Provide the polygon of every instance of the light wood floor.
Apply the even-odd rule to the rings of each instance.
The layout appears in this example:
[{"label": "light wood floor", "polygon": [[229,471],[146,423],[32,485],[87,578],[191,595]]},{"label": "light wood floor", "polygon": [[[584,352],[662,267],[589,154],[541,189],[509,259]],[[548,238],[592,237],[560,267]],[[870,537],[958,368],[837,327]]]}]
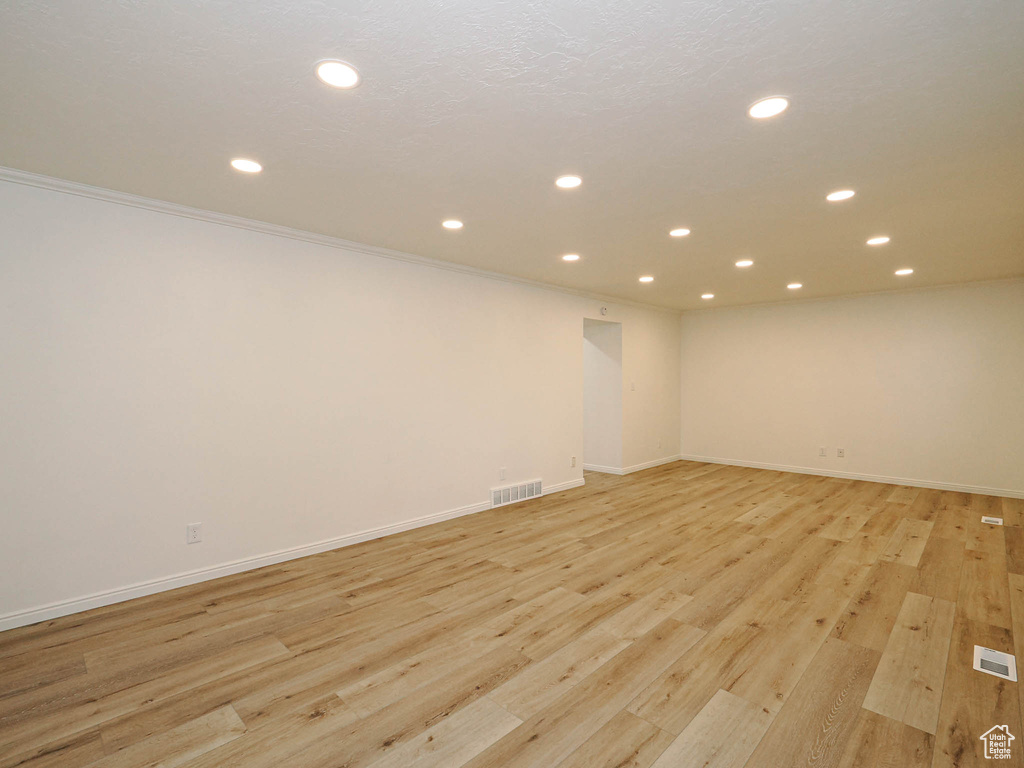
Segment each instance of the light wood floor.
[{"label": "light wood floor", "polygon": [[[1024,641],[1024,505],[1022,501],[680,461],[622,478],[588,474],[586,487],[304,559],[0,634],[0,766],[154,766],[277,768],[501,767],[574,768],[721,766],[781,768],[788,766],[972,766],[985,764],[980,736],[992,726],[1006,724],[1017,738],[1009,765],[1021,765],[1020,686],[971,670],[974,643],[1010,652]],[[1005,517],[1006,527],[982,525],[982,513]]]}]

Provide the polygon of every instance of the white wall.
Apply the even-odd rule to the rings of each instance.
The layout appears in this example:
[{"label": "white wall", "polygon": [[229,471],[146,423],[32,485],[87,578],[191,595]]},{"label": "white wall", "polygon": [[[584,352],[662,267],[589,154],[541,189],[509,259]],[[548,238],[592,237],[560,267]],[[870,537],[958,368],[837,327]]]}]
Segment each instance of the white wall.
[{"label": "white wall", "polygon": [[[683,455],[757,465],[790,466],[819,472],[864,475],[939,487],[964,487],[1001,494],[1024,495],[1024,280],[759,307],[690,312],[682,316],[682,451]],[[819,446],[828,448],[828,458],[818,457]],[[839,447],[845,448],[846,458],[835,457]]]},{"label": "white wall", "polygon": [[[0,469],[4,530],[0,540],[0,629],[330,546],[433,515],[482,509],[504,466],[510,482],[542,477],[548,489],[582,483],[581,463],[571,469],[570,456],[583,456],[581,317],[599,317],[601,302],[555,291],[30,186],[0,180]],[[678,455],[678,315],[608,303],[607,319],[622,322],[624,369],[646,401],[623,410],[628,460],[638,464]],[[186,547],[185,524],[202,522],[205,541]]]},{"label": "white wall", "polygon": [[658,315],[660,322],[651,322],[644,324],[623,322],[623,457],[624,471],[631,472],[652,465],[658,457],[676,455],[680,452],[680,378],[681,374],[678,315],[671,317],[675,327],[664,321],[666,315]]},{"label": "white wall", "polygon": [[583,458],[586,468],[601,471],[609,469],[622,470],[622,410],[623,388],[622,365],[622,324],[584,319],[583,360],[583,417],[584,437]]}]

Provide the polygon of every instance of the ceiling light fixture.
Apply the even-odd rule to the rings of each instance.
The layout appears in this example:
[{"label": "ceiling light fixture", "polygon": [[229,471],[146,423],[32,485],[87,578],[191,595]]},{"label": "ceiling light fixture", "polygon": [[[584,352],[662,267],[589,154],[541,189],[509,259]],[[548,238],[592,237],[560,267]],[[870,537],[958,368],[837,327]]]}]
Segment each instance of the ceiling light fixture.
[{"label": "ceiling light fixture", "polygon": [[579,260],[580,258],[579,254],[567,254],[562,256],[562,260],[568,262],[574,262]]},{"label": "ceiling light fixture", "polygon": [[891,241],[888,236],[878,236],[870,238],[866,242],[867,244],[872,246],[883,245]]},{"label": "ceiling light fixture", "polygon": [[653,276],[642,276],[639,278],[639,282],[644,283],[650,283],[654,280]]},{"label": "ceiling light fixture", "polygon": [[705,300],[709,300],[714,298],[714,294],[712,293],[705,293],[701,295],[701,298]]},{"label": "ceiling light fixture", "polygon": [[789,104],[788,99],[778,96],[761,99],[749,107],[748,112],[749,116],[756,119],[762,119],[775,116],[786,110]]},{"label": "ceiling light fixture", "polygon": [[835,191],[827,195],[826,199],[831,202],[836,202],[846,200],[851,198],[855,195],[855,191],[847,189],[848,190],[841,190]]},{"label": "ceiling light fixture", "polygon": [[900,276],[904,276],[908,275],[913,274],[914,270],[910,268],[902,268],[895,271],[895,275]]},{"label": "ceiling light fixture", "polygon": [[243,158],[236,158],[231,160],[231,166],[240,172],[249,173],[258,173],[262,171],[262,165],[254,160]]},{"label": "ceiling light fixture", "polygon": [[360,75],[354,67],[344,62],[335,60],[327,60],[319,63],[316,68],[317,75],[321,81],[333,87],[341,89],[350,89],[356,87],[360,82]]},{"label": "ceiling light fixture", "polygon": [[447,229],[452,230],[457,230],[463,228],[463,222],[458,220],[450,219],[442,222],[442,226]]},{"label": "ceiling light fixture", "polygon": [[582,180],[580,177],[573,175],[566,175],[556,179],[555,183],[559,188],[566,189],[570,189],[578,187],[582,184]]},{"label": "ceiling light fixture", "polygon": [[753,260],[747,259],[736,261],[735,266],[741,268],[746,268],[751,266],[754,264]]},{"label": "ceiling light fixture", "polygon": [[803,287],[801,283],[791,283],[787,285],[787,288],[791,290],[795,290],[799,289]]},{"label": "ceiling light fixture", "polygon": [[690,229],[686,228],[679,228],[671,230],[669,233],[671,237],[684,237],[690,234]]}]

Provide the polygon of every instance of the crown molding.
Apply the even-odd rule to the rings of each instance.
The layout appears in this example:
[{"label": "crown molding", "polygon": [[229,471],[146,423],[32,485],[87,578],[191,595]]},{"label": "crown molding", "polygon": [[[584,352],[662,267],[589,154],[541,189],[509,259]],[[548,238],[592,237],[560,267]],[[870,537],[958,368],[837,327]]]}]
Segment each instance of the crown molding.
[{"label": "crown molding", "polygon": [[739,310],[760,309],[821,303],[832,303],[842,301],[928,292],[960,289],[990,285],[1008,284],[1024,282],[1024,274],[1006,277],[900,288],[887,289],[826,296],[799,298],[743,304],[737,304],[714,307],[702,307],[683,310],[679,310],[680,316],[701,314],[720,313]]},{"label": "crown molding", "polygon": [[6,167],[0,166],[0,181],[23,185],[140,209],[304,242],[368,256],[388,259],[451,272],[565,294],[601,302],[634,307],[679,316],[680,310],[579,290],[403,252],[261,221],[191,207]]}]

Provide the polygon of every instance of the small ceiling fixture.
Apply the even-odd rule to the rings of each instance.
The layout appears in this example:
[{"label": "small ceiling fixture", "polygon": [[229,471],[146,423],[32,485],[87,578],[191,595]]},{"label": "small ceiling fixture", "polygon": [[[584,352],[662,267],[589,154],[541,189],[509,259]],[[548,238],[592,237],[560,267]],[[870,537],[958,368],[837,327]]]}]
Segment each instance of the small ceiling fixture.
[{"label": "small ceiling fixture", "polygon": [[855,191],[847,189],[845,190],[841,190],[835,191],[827,195],[826,199],[831,202],[836,202],[846,200],[851,198],[855,195]]},{"label": "small ceiling fixture", "polygon": [[555,183],[559,188],[566,189],[570,189],[578,187],[582,184],[582,180],[580,177],[573,175],[565,175],[567,176],[562,176],[556,179]]},{"label": "small ceiling fixture", "polygon": [[360,76],[358,72],[352,65],[336,60],[327,60],[319,63],[316,68],[317,75],[321,81],[333,87],[341,89],[350,89],[356,87],[360,82]]},{"label": "small ceiling fixture", "polygon": [[904,276],[908,275],[913,274],[914,270],[910,268],[902,268],[895,271],[895,275],[900,276]]},{"label": "small ceiling fixture", "polygon": [[568,262],[574,262],[579,260],[580,256],[577,254],[566,254],[562,256],[562,260]]},{"label": "small ceiling fixture", "polygon": [[872,246],[883,245],[891,241],[888,236],[877,236],[871,238],[866,241],[867,244]]},{"label": "small ceiling fixture", "polygon": [[748,110],[749,116],[756,119],[762,119],[775,116],[786,110],[789,104],[788,99],[780,96],[775,96],[762,99],[754,103]]},{"label": "small ceiling fixture", "polygon": [[653,276],[642,276],[639,278],[639,282],[644,283],[650,283],[654,280]]},{"label": "small ceiling fixture", "polygon": [[236,158],[231,160],[231,166],[241,172],[253,174],[261,172],[263,168],[261,164],[253,160],[244,158]]},{"label": "small ceiling fixture", "polygon": [[798,283],[794,282],[787,285],[787,288],[791,290],[796,290],[802,288],[802,283]]},{"label": "small ceiling fixture", "polygon": [[735,266],[741,268],[746,268],[751,266],[754,264],[753,260],[747,259],[736,261]]},{"label": "small ceiling fixture", "polygon": [[442,222],[442,226],[447,229],[452,230],[457,230],[463,228],[463,222],[458,220],[450,219]]},{"label": "small ceiling fixture", "polygon": [[705,293],[701,295],[701,298],[705,300],[709,300],[714,298],[714,294],[712,293]]},{"label": "small ceiling fixture", "polygon": [[679,228],[671,230],[669,233],[671,237],[684,237],[690,234],[690,229],[686,228]]}]

